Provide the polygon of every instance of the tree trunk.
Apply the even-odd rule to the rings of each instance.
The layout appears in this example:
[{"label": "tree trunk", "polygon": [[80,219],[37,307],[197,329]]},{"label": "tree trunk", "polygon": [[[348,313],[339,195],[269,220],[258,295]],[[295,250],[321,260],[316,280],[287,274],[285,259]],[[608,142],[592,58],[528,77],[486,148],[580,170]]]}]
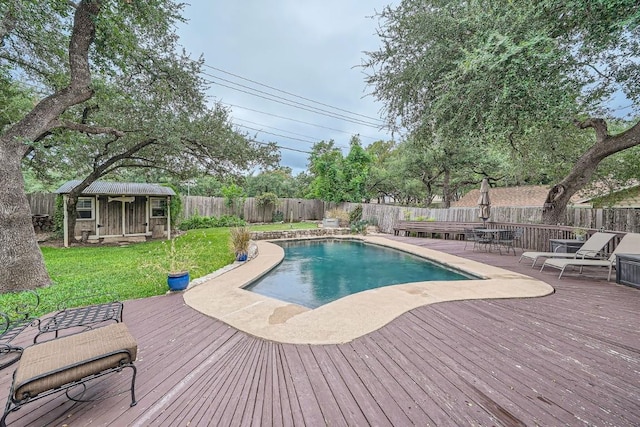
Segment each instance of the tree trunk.
[{"label": "tree trunk", "polygon": [[450,181],[451,173],[448,168],[444,170],[443,185],[443,208],[451,208],[451,188]]},{"label": "tree trunk", "polygon": [[596,135],[596,143],[581,156],[567,176],[550,190],[543,208],[542,221],[546,224],[564,224],[566,220],[566,210],[572,196],[589,183],[600,162],[608,156],[640,144],[640,122],[636,123],[633,127],[617,135],[612,136],[608,134],[607,125],[603,119],[591,119],[577,124],[581,129],[594,128]]},{"label": "tree trunk", "polygon": [[26,289],[32,289],[50,284],[51,280],[46,270],[43,257],[39,247],[32,223],[30,207],[24,189],[24,182],[21,170],[21,144],[13,144],[0,140],[0,201],[0,266],[0,292],[5,292]]},{"label": "tree trunk", "polygon": [[33,289],[50,283],[42,254],[39,248],[32,224],[30,208],[26,197],[21,169],[21,160],[29,148],[27,143],[36,140],[56,127],[56,121],[67,108],[90,99],[94,92],[90,89],[91,77],[88,58],[88,51],[94,40],[95,30],[95,19],[103,3],[97,0],[91,1],[84,0],[78,3],[75,11],[74,24],[69,47],[69,61],[70,81],[67,87],[43,99],[21,120],[6,130],[0,139],[0,242],[0,290],[4,292],[17,289]]},{"label": "tree trunk", "polygon": [[69,243],[73,243],[77,241],[75,237],[75,228],[77,217],[77,211],[76,209],[78,198],[77,194],[69,194],[67,197],[66,213],[67,221],[67,238]]}]

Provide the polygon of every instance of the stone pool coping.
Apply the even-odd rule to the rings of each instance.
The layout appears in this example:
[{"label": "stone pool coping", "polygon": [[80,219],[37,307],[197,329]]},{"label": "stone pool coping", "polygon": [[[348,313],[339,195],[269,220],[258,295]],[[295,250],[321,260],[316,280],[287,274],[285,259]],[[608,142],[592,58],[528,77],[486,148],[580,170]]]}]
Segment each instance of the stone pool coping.
[{"label": "stone pool coping", "polygon": [[376,236],[333,236],[332,239],[359,239],[369,243],[405,251],[484,278],[480,280],[417,282],[372,289],[345,297],[315,309],[311,309],[247,291],[242,288],[280,263],[284,256],[283,248],[268,241],[257,241],[258,256],[247,262],[186,291],[183,296],[186,303],[193,308],[205,314],[218,319],[237,329],[258,337],[283,343],[304,344],[334,344],[347,342],[380,328],[407,311],[420,306],[445,301],[483,299],[540,297],[554,292],[553,286],[528,276],[426,248],[390,240]]}]

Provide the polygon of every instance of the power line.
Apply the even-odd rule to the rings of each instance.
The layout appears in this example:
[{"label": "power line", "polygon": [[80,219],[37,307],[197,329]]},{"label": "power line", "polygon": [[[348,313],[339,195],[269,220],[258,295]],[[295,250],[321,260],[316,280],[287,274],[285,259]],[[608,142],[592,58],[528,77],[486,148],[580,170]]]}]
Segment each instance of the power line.
[{"label": "power line", "polygon": [[[250,108],[241,106],[236,104],[232,104],[220,101],[216,101],[221,104],[246,110],[251,111],[270,116],[287,120],[316,127],[333,131],[347,134],[354,135],[354,133],[321,125],[291,118]],[[380,140],[380,137],[374,137],[361,134],[357,134],[361,137],[367,138],[373,140]]]},{"label": "power line", "polygon": [[299,136],[304,138],[315,139],[315,138],[310,136],[297,133],[282,129],[259,123],[244,119],[235,118],[233,122],[240,121],[252,124],[259,126],[268,128],[284,132],[290,133],[290,134]]},{"label": "power line", "polygon": [[255,92],[264,94],[265,96],[227,85],[214,80],[202,79],[207,82],[258,97],[274,102],[322,115],[349,122],[378,129],[380,125],[355,118],[352,118],[315,107],[275,95],[237,83],[203,72],[201,73],[216,79],[228,82],[228,83],[248,89]]},{"label": "power line", "polygon": [[[281,146],[276,144],[275,147],[281,149],[286,150],[303,153],[308,154],[312,154],[311,152],[298,149]],[[272,144],[261,141],[256,140],[254,139],[249,140],[258,144],[267,146],[268,145],[272,145]]]},{"label": "power line", "polygon": [[314,141],[297,138],[279,134],[274,133],[265,131],[260,129],[254,128],[248,126],[237,124],[235,125],[244,128],[271,135],[286,138],[292,140],[308,143],[314,144],[318,141]]},{"label": "power line", "polygon": [[206,64],[202,64],[206,67],[235,77],[276,91],[291,96],[298,98],[320,105],[331,108],[336,110],[345,112],[349,114],[358,116],[372,120],[379,121],[383,125],[384,121],[380,119],[356,113],[337,107],[307,98],[261,83],[241,76]]}]

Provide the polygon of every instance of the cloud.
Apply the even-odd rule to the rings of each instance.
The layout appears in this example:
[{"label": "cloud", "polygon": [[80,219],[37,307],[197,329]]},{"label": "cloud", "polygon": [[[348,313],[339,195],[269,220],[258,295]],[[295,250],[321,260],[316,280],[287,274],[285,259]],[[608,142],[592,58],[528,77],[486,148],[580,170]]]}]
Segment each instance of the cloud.
[{"label": "cloud", "polygon": [[[333,139],[338,146],[347,147],[352,134],[360,134],[362,142],[366,145],[378,139],[392,139],[389,133],[367,125],[354,123],[361,120],[379,124],[379,112],[382,106],[370,96],[365,96],[365,76],[359,67],[365,51],[378,50],[380,41],[375,34],[377,20],[369,18],[387,4],[381,1],[355,2],[333,0],[300,2],[292,0],[275,2],[250,0],[241,2],[196,2],[185,7],[185,17],[190,21],[178,30],[182,44],[193,57],[203,55],[206,64],[220,70],[205,69],[213,83],[209,92],[212,99],[231,105],[234,122],[252,135],[257,132],[246,128],[260,129],[257,140],[274,141],[283,146],[301,150],[310,150],[314,142]],[[283,164],[298,172],[306,168],[307,159],[305,154],[282,150]],[[284,105],[284,102],[304,104],[329,111],[333,116],[350,116],[352,121],[311,112],[303,105]],[[261,86],[258,83],[328,105],[324,106]],[[264,99],[275,95],[290,100],[277,102]],[[272,95],[260,94],[251,89],[257,89]],[[366,118],[349,113],[361,114],[372,118]],[[249,82],[235,76],[254,81]]]}]

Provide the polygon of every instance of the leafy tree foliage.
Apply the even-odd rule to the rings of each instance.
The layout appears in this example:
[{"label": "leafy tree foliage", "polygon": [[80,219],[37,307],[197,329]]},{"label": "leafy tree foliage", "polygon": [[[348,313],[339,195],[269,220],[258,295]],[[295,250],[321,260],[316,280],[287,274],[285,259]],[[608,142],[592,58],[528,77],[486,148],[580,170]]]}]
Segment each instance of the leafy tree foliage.
[{"label": "leafy tree foliage", "polygon": [[342,164],[343,156],[340,150],[335,146],[333,141],[326,142],[322,141],[315,144],[309,157],[309,169],[312,179],[309,189],[308,198],[315,198],[327,201],[338,202],[344,201]]},{"label": "leafy tree foliage", "polygon": [[367,184],[371,166],[373,160],[369,153],[362,147],[360,139],[354,135],[350,142],[350,151],[343,161],[342,176],[343,176],[344,198],[349,201],[358,202],[370,198],[368,191]]},{"label": "leafy tree foliage", "polygon": [[[125,168],[157,168],[182,177],[205,173],[239,172],[256,163],[268,164],[275,159],[273,148],[259,146],[229,127],[225,110],[217,106],[207,109],[204,96],[204,81],[198,77],[201,61],[194,61],[178,49],[175,31],[183,5],[170,0],[129,1],[111,0],[83,0],[76,2],[53,0],[9,0],[0,4],[0,73],[5,79],[26,81],[37,90],[39,96],[23,114],[3,127],[0,136],[0,160],[6,167],[0,170],[0,204],[8,208],[0,211],[0,276],[10,278],[2,284],[8,289],[33,287],[48,284],[49,280],[33,231],[21,171],[24,161],[40,176],[79,176],[83,181],[70,195],[67,212],[74,223],[76,196],[94,180]],[[18,99],[3,88],[0,95]]]},{"label": "leafy tree foliage", "polygon": [[[384,101],[389,124],[399,123],[413,134],[424,135],[427,128],[432,135],[431,142],[460,140],[467,145],[494,145],[512,150],[516,156],[521,155],[520,164],[537,164],[522,162],[525,152],[546,156],[551,164],[573,157],[573,162],[550,192],[544,213],[546,222],[555,223],[562,217],[569,198],[591,179],[599,163],[608,156],[640,144],[640,124],[636,123],[620,133],[610,135],[606,121],[612,111],[610,97],[621,91],[638,108],[640,69],[640,7],[635,0],[622,0],[602,2],[542,0],[527,2],[477,0],[467,1],[443,0],[402,0],[398,6],[385,8],[380,15],[382,48],[369,54],[363,65],[372,72],[367,80],[378,99]],[[575,128],[592,130],[587,145],[584,137],[573,140]],[[566,144],[578,146],[576,151],[562,148]],[[558,157],[549,149],[549,145],[559,150]]]},{"label": "leafy tree foliage", "polygon": [[300,188],[299,182],[293,177],[291,168],[285,167],[280,167],[272,170],[263,171],[256,175],[248,176],[246,179],[245,189],[249,197],[255,197],[268,192],[276,194],[279,198],[301,198],[305,189]]},{"label": "leafy tree foliage", "polygon": [[371,154],[362,147],[360,139],[354,135],[350,142],[350,150],[347,156],[343,157],[342,152],[335,146],[333,141],[326,142],[322,141],[314,145],[309,160],[309,170],[312,180],[309,186],[308,198],[316,198],[327,201],[338,202],[348,201],[357,202],[370,198],[370,191],[368,187],[370,167],[373,161]]}]

